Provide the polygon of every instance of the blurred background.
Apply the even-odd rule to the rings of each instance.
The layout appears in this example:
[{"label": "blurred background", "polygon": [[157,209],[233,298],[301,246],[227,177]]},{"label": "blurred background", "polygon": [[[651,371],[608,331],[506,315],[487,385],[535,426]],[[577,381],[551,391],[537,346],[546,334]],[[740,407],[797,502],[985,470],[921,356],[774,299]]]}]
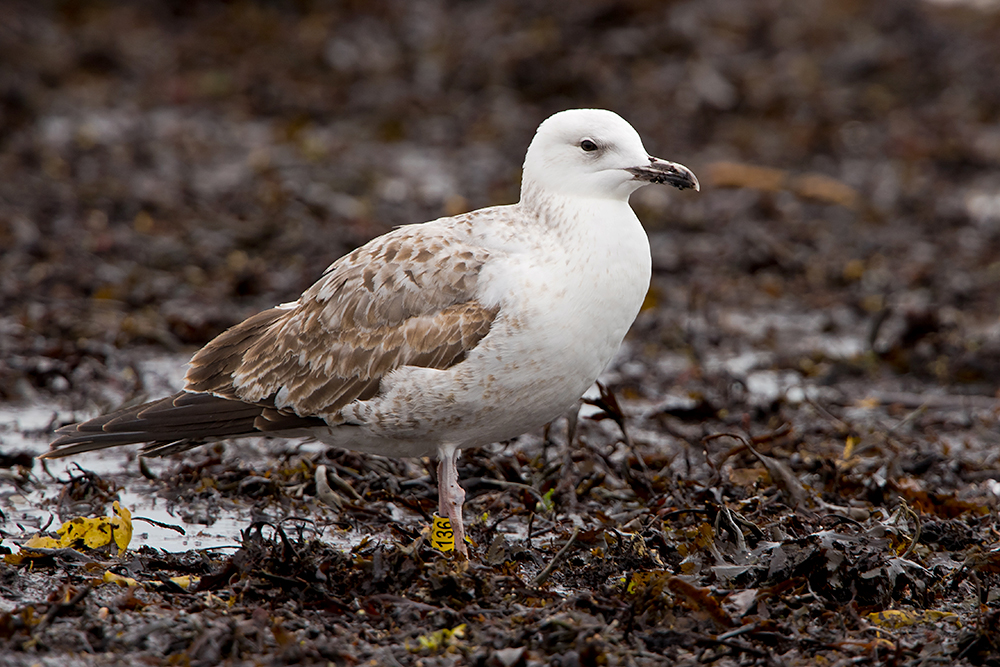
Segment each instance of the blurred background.
[{"label": "blurred background", "polygon": [[675,396],[675,414],[715,414],[727,404],[757,406],[763,424],[794,387],[834,388],[846,404],[880,392],[932,391],[993,396],[1000,381],[1000,331],[996,320],[1000,279],[1000,2],[905,0],[470,1],[396,0],[329,2],[6,2],[0,22],[0,401],[23,402],[51,396],[73,409],[107,408],[143,387],[129,366],[137,349],[187,353],[254,311],[297,297],[337,256],[395,226],[517,200],[521,160],[537,124],[555,110],[588,106],[614,109],[637,128],[651,154],[689,165],[703,181],[701,194],[645,187],[632,202],[651,235],[655,273],[649,300],[610,379],[626,399],[654,403]]}]

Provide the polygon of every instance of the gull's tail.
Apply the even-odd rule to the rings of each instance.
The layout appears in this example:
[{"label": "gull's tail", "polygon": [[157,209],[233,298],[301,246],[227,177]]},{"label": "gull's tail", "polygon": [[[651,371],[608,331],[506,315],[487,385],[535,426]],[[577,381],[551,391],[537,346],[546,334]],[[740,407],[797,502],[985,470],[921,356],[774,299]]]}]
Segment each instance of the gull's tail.
[{"label": "gull's tail", "polygon": [[311,417],[304,418],[279,412],[271,403],[253,404],[219,397],[211,394],[182,391],[170,397],[123,409],[79,423],[67,425],[56,430],[57,437],[42,458],[58,458],[89,451],[130,444],[147,443],[140,452],[147,456],[162,456],[186,450],[219,438],[258,435],[325,425],[322,419]]}]

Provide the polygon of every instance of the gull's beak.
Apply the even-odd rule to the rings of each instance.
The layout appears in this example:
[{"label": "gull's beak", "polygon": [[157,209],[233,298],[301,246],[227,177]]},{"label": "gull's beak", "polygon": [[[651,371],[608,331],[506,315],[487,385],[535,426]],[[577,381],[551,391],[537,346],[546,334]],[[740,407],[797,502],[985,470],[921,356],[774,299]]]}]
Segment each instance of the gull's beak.
[{"label": "gull's beak", "polygon": [[694,173],[685,166],[650,156],[649,160],[650,164],[645,166],[624,169],[634,175],[635,179],[652,183],[665,183],[682,190],[690,188],[700,192],[700,184]]}]

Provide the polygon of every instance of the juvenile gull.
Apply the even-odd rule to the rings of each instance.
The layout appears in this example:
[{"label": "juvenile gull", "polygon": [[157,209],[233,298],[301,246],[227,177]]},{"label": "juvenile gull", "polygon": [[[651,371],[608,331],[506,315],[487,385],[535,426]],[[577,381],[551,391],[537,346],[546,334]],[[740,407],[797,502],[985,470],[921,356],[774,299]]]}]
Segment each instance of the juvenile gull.
[{"label": "juvenile gull", "polygon": [[580,109],[559,112],[541,123],[525,155],[520,202],[394,229],[339,259],[299,299],[254,315],[215,338],[191,359],[184,390],[169,397],[57,429],[47,459],[131,443],[145,443],[142,455],[163,456],[221,438],[255,435],[314,438],[334,446],[397,457],[438,455],[439,514],[451,520],[458,552],[466,554],[462,513],[465,492],[457,482],[458,450],[512,438],[564,414],[592,384],[614,355],[640,308],[650,283],[650,258],[647,236],[627,201],[633,191],[652,182],[699,190],[697,178],[685,166],[648,156],[636,131],[618,115],[607,110]]}]

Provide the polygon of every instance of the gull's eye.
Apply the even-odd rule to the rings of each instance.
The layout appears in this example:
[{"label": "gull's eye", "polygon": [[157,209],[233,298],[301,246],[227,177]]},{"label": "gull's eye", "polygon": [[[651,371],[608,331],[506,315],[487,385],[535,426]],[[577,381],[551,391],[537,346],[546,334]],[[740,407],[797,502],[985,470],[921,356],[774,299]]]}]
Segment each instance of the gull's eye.
[{"label": "gull's eye", "polygon": [[580,148],[586,152],[592,152],[598,150],[598,145],[592,140],[588,138],[584,138],[580,143]]}]

